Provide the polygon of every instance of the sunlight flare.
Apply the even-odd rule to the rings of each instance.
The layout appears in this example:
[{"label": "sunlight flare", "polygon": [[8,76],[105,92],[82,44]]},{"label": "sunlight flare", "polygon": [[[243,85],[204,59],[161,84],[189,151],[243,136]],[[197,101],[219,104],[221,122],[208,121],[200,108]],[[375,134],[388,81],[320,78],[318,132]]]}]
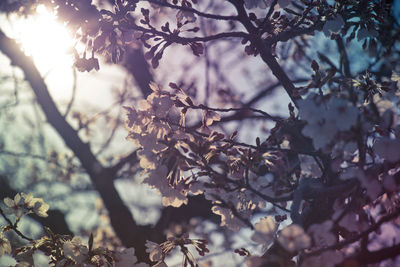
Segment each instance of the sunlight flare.
[{"label": "sunlight flare", "polygon": [[73,55],[71,52],[72,47],[75,45],[73,37],[66,27],[57,21],[56,15],[48,10],[44,5],[39,5],[36,9],[37,15],[17,20],[14,25],[14,29],[18,43],[20,43],[22,48],[27,55],[32,57],[39,70],[44,74],[51,71],[58,66],[67,66],[71,67],[73,64]]},{"label": "sunlight flare", "polygon": [[80,53],[84,53],[85,45],[76,41],[72,32],[68,29],[67,25],[65,25],[57,19],[57,14],[44,5],[37,5],[35,14],[24,17],[13,14],[8,17],[9,24],[4,23],[4,29],[10,37],[14,38],[26,55],[32,57],[35,65],[45,80],[53,96],[57,98],[69,98],[74,84],[74,72],[73,68],[74,60],[73,47]]}]

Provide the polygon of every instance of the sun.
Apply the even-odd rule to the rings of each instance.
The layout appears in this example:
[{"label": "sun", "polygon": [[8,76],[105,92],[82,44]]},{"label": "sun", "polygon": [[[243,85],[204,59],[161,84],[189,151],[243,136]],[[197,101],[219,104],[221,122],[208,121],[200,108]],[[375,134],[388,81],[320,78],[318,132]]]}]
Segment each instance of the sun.
[{"label": "sun", "polygon": [[57,20],[57,15],[52,11],[43,5],[37,5],[35,14],[25,17],[14,15],[9,17],[9,22],[8,31],[9,36],[16,40],[25,54],[33,59],[35,65],[45,80],[52,94],[58,98],[67,98],[70,94],[70,90],[74,85],[74,72],[73,68],[74,60],[74,56],[72,52],[72,48],[76,48],[78,52],[83,52],[84,48],[83,44],[77,43],[72,32],[67,27]]},{"label": "sun", "polygon": [[75,41],[71,33],[66,26],[57,21],[57,18],[54,12],[49,11],[44,5],[37,5],[35,16],[29,16],[26,18],[16,18],[13,24],[13,32],[14,37],[20,45],[25,54],[32,57],[37,67],[42,74],[43,75],[51,71],[59,66],[68,66],[72,67],[73,63],[73,57],[71,50],[75,45]]}]

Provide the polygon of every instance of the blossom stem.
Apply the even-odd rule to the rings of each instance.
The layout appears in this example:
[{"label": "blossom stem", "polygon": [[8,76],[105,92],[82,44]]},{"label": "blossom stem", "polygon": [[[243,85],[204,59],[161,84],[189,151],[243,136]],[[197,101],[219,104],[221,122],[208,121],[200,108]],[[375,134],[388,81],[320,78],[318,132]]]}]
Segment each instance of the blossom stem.
[{"label": "blossom stem", "polygon": [[229,21],[234,20],[238,20],[238,17],[236,16],[228,16],[212,14],[202,12],[190,7],[180,6],[171,4],[167,2],[154,0],[147,0],[147,2],[148,2],[162,6],[167,7],[174,9],[177,9],[182,11],[191,12],[205,18],[207,18],[219,20],[225,20]]},{"label": "blossom stem", "polygon": [[6,216],[1,208],[0,209],[0,213],[5,220],[8,224],[9,228],[13,230],[17,235],[26,240],[32,242],[33,240],[33,239],[26,236],[17,229],[18,220],[17,222],[13,224],[10,219]]}]

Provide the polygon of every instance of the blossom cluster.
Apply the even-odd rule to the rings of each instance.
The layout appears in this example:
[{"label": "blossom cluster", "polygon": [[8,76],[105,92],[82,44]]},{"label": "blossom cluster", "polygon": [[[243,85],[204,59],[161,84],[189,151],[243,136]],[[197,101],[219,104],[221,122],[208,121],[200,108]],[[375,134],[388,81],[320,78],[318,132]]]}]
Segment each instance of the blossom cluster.
[{"label": "blossom cluster", "polygon": [[333,141],[335,136],[340,132],[347,131],[357,123],[358,109],[346,100],[334,97],[325,102],[317,94],[310,94],[306,99],[299,101],[299,117],[308,121],[302,132],[304,135],[312,138],[315,149],[322,149]]},{"label": "blossom cluster", "polygon": [[147,99],[140,102],[138,111],[132,107],[125,107],[127,114],[127,126],[129,130],[129,134],[128,138],[141,148],[138,154],[140,161],[140,165],[148,174],[144,181],[152,187],[157,189],[163,197],[163,204],[167,206],[171,205],[177,207],[187,202],[187,196],[188,192],[197,193],[193,183],[193,177],[184,175],[183,170],[190,170],[188,159],[180,151],[188,151],[188,142],[194,141],[194,136],[179,129],[178,124],[173,125],[167,121],[172,116],[177,116],[173,99],[170,93],[161,91],[156,84],[151,84],[153,92]]},{"label": "blossom cluster", "polygon": [[148,267],[149,265],[145,263],[139,263],[137,257],[135,256],[135,252],[134,248],[121,248],[114,251],[110,251],[104,248],[100,247],[93,249],[90,251],[88,246],[83,244],[81,238],[76,236],[70,240],[66,240],[63,244],[62,250],[64,258],[56,261],[55,265],[56,267],[67,266],[85,266],[89,267],[102,266],[125,267]]},{"label": "blossom cluster", "polygon": [[[102,266],[125,267],[145,267],[150,265],[143,263],[139,263],[135,253],[134,248],[121,248],[114,251],[101,247],[93,248],[93,236],[90,237],[88,244],[84,244],[79,236],[72,237],[63,235],[59,235],[52,233],[50,229],[46,229],[47,235],[36,240],[29,238],[18,230],[18,225],[22,216],[33,212],[42,217],[47,216],[46,213],[50,206],[40,198],[34,198],[32,194],[19,193],[15,195],[14,199],[6,198],[4,200],[5,207],[4,211],[0,207],[0,213],[9,225],[0,227],[0,257],[6,254],[12,254],[15,258],[17,262],[17,266],[31,266],[31,260],[24,259],[28,255],[32,255],[35,251],[40,250],[49,258],[49,266],[61,267],[72,266],[82,266],[91,267]],[[7,231],[13,231],[23,239],[30,241],[26,245],[19,247],[12,246],[7,236]],[[15,215],[19,217],[16,222],[12,223],[7,215]]]},{"label": "blossom cluster", "polygon": [[[100,68],[94,52],[107,52],[115,64],[121,60],[126,48],[139,39],[148,50],[144,56],[156,68],[166,48],[175,43],[189,46],[195,56],[205,53],[203,43],[221,38],[241,38],[247,54],[260,55],[294,102],[288,106],[289,114],[287,118],[276,117],[245,105],[241,108],[213,108],[196,103],[177,84],[170,84],[171,90],[162,89],[153,83],[149,85],[153,92],[135,107],[126,107],[128,137],[137,147],[145,183],[161,194],[163,205],[177,207],[187,204],[189,196],[201,194],[212,203],[211,211],[220,216],[222,226],[234,231],[251,228],[251,241],[263,246],[263,256],[253,256],[245,249],[237,250],[239,255],[248,256],[248,266],[336,266],[348,258],[351,266],[358,253],[368,253],[368,244],[379,238],[379,227],[389,221],[398,226],[394,219],[398,217],[400,156],[399,95],[399,76],[395,71],[389,81],[387,66],[377,57],[370,75],[367,68],[358,78],[353,75],[342,38],[349,42],[356,38],[364,48],[369,44],[370,52],[381,50],[383,58],[391,48],[380,34],[388,31],[388,19],[379,17],[377,11],[386,8],[377,1],[367,1],[362,6],[356,1],[334,1],[320,1],[317,6],[314,1],[260,0],[230,1],[236,9],[237,14],[230,16],[199,12],[192,8],[195,1],[186,0],[158,1],[161,7],[177,9],[175,29],[171,30],[169,22],[156,26],[148,9],[140,8],[140,26],[131,15],[136,10],[138,1],[117,0],[113,11],[105,10],[99,11],[92,5],[94,26],[81,28],[92,53],[92,59],[76,56],[75,67],[82,71]],[[0,232],[0,255],[12,252],[6,233],[11,230],[33,243],[22,251],[41,249],[44,243],[58,253],[50,253],[51,260],[56,266],[83,265],[148,266],[138,262],[133,248],[112,251],[102,248],[93,249],[93,240],[84,245],[79,237],[44,237],[38,243],[28,239],[16,229],[19,219],[30,212],[45,217],[50,207],[41,199],[22,193],[11,199],[5,199],[5,210],[1,212],[8,224]],[[321,30],[326,37],[336,41],[340,57],[339,62],[333,62],[323,54],[317,54],[322,62],[330,66],[325,72],[314,59],[310,64],[314,74],[306,86],[299,88],[288,76],[278,62],[274,49],[279,42],[298,37],[306,43],[302,35],[316,32]],[[191,239],[186,235],[182,237],[171,237],[160,245],[147,240],[146,245],[150,260],[157,266],[166,266],[165,258],[175,248],[179,248],[183,255],[183,266],[197,266],[196,260],[188,247],[192,246],[202,256],[208,252],[206,239]],[[230,134],[213,126],[222,120],[221,112],[237,112],[240,121],[243,114],[257,114],[257,119],[275,122],[273,129],[263,131],[253,144],[236,141],[237,132]],[[231,30],[239,26],[247,31],[210,34],[194,37],[180,35],[185,32],[196,33],[200,28],[184,28],[189,24],[197,22],[197,16],[231,22]],[[305,54],[302,45],[293,44],[295,49],[294,58]],[[264,217],[255,223],[255,213],[277,215]],[[186,122],[194,119],[200,122],[189,127]],[[12,224],[7,215],[15,215],[18,219]],[[382,43],[377,47],[376,41],[381,38]],[[256,13],[246,12],[258,8]],[[75,12],[81,11],[79,7],[74,7]],[[256,17],[267,11],[264,17]]]},{"label": "blossom cluster", "polygon": [[32,194],[19,193],[15,195],[14,199],[7,198],[3,199],[6,206],[4,213],[7,215],[14,215],[19,218],[23,215],[30,213],[34,213],[41,217],[48,217],[47,212],[50,206],[44,202],[42,198],[34,198]]},{"label": "blossom cluster", "polygon": [[[234,141],[236,133],[229,138],[210,128],[221,119],[217,111],[226,111],[195,104],[183,90],[172,84],[172,91],[162,90],[152,83],[153,94],[139,103],[138,108],[126,107],[128,136],[139,148],[140,164],[147,176],[143,181],[160,192],[164,205],[179,206],[187,203],[189,195],[202,194],[213,203],[212,211],[221,217],[221,225],[235,231],[248,227],[255,229],[251,238],[266,250],[275,245],[290,255],[303,252],[306,256],[298,263],[302,266],[332,266],[343,261],[345,253],[339,249],[325,249],[339,242],[340,237],[346,236],[344,230],[356,234],[368,229],[367,213],[371,207],[360,206],[349,208],[349,199],[356,202],[355,187],[362,188],[362,198],[369,203],[386,193],[390,194],[397,186],[393,174],[373,172],[365,166],[361,168],[356,164],[360,162],[360,144],[355,133],[359,131],[374,138],[372,148],[363,160],[382,160],[392,164],[399,160],[397,142],[386,129],[393,128],[393,109],[380,103],[389,95],[382,95],[382,91],[376,91],[372,102],[365,102],[364,95],[369,89],[357,91],[361,95],[351,102],[348,94],[334,92],[323,95],[311,93],[297,102],[298,114],[293,113],[287,121],[278,121],[269,138],[262,143],[258,139],[255,147]],[[275,203],[282,199],[277,207],[285,210],[287,200],[291,200],[290,211],[294,223],[285,227],[280,226],[280,218],[266,217],[253,225],[252,220],[254,210],[264,208],[267,202]],[[322,221],[315,220],[312,214],[307,214],[307,205],[313,205],[312,201],[303,206],[306,197],[316,198],[326,189],[333,205],[328,208],[333,215]],[[148,243],[148,251],[156,264],[163,267],[165,255],[175,246],[171,240],[160,245]],[[203,111],[202,127],[198,131],[186,126],[187,111]],[[258,266],[267,262],[264,257],[250,256],[248,266]],[[320,169],[321,177],[310,177],[307,164],[314,164]],[[320,160],[326,160],[323,153],[330,153],[334,157],[329,166],[321,166]],[[386,120],[369,115],[372,104],[381,107],[377,114]],[[304,162],[304,157],[314,154],[314,160]],[[331,175],[326,176],[326,168],[330,168]],[[340,186],[341,181],[345,181],[348,187]],[[298,221],[297,212],[301,213],[302,220]],[[374,123],[379,130],[373,133]],[[293,129],[302,133],[293,135]],[[320,253],[311,253],[320,248]],[[331,181],[329,186],[324,179]]]},{"label": "blossom cluster", "polygon": [[198,253],[202,256],[209,252],[207,245],[207,241],[202,239],[190,239],[187,233],[183,237],[169,237],[168,240],[160,244],[155,243],[151,241],[146,241],[146,250],[149,254],[149,259],[153,262],[157,263],[152,267],[167,267],[165,260],[166,256],[176,247],[179,247],[183,255],[183,266],[198,266],[196,259],[186,246],[189,245],[193,246]]},{"label": "blossom cluster", "polygon": [[[260,164],[278,172],[277,164],[284,164],[279,153],[267,152],[255,152],[234,142],[234,135],[227,139],[224,134],[211,130],[210,126],[216,121],[220,120],[219,114],[206,106],[197,105],[179,88],[172,83],[173,92],[162,90],[155,84],[151,84],[153,92],[147,99],[140,102],[137,110],[133,107],[125,107],[127,114],[126,126],[129,131],[128,139],[132,140],[139,148],[140,165],[144,170],[146,177],[143,182],[156,189],[162,195],[162,204],[177,207],[188,202],[188,195],[204,194],[206,198],[214,204],[212,211],[221,216],[222,224],[235,231],[246,225],[246,221],[250,219],[253,211],[258,207],[262,207],[266,203],[258,194],[274,195],[269,182],[260,176],[256,174],[255,166]],[[193,131],[185,125],[186,114],[190,110],[201,110],[203,114],[201,132]],[[221,167],[226,170],[222,172],[217,170],[217,166]],[[251,168],[251,172],[247,171],[247,178],[245,172]],[[246,190],[249,186],[254,190]]]}]

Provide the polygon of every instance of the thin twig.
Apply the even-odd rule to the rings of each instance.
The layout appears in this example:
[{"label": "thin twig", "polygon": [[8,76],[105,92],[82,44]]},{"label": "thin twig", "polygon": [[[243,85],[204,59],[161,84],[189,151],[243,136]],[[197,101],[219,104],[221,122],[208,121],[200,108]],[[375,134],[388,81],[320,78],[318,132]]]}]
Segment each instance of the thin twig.
[{"label": "thin twig", "polygon": [[5,220],[8,224],[9,228],[13,230],[17,235],[26,240],[32,242],[33,240],[33,239],[26,236],[21,232],[17,229],[17,222],[13,224],[10,219],[6,216],[1,208],[0,209],[0,213]]},{"label": "thin twig", "polygon": [[76,70],[74,67],[72,71],[73,73],[73,82],[71,98],[68,104],[65,112],[63,116],[64,118],[67,117],[72,107],[73,103],[75,99],[76,94],[77,82],[77,75]]},{"label": "thin twig", "polygon": [[323,248],[304,254],[305,258],[306,257],[317,255],[325,251],[329,250],[333,250],[340,249],[355,242],[356,242],[363,237],[377,230],[383,223],[387,222],[396,218],[400,215],[400,209],[397,209],[396,211],[383,217],[376,223],[366,230],[355,236],[351,238],[346,239],[333,245]]},{"label": "thin twig", "polygon": [[163,2],[155,0],[145,0],[148,2],[162,6],[180,10],[182,11],[191,12],[205,18],[207,18],[219,20],[228,20],[226,21],[238,20],[238,17],[236,16],[228,16],[212,14],[202,12],[197,10],[190,7],[180,6],[171,4],[165,1],[166,2]]}]

